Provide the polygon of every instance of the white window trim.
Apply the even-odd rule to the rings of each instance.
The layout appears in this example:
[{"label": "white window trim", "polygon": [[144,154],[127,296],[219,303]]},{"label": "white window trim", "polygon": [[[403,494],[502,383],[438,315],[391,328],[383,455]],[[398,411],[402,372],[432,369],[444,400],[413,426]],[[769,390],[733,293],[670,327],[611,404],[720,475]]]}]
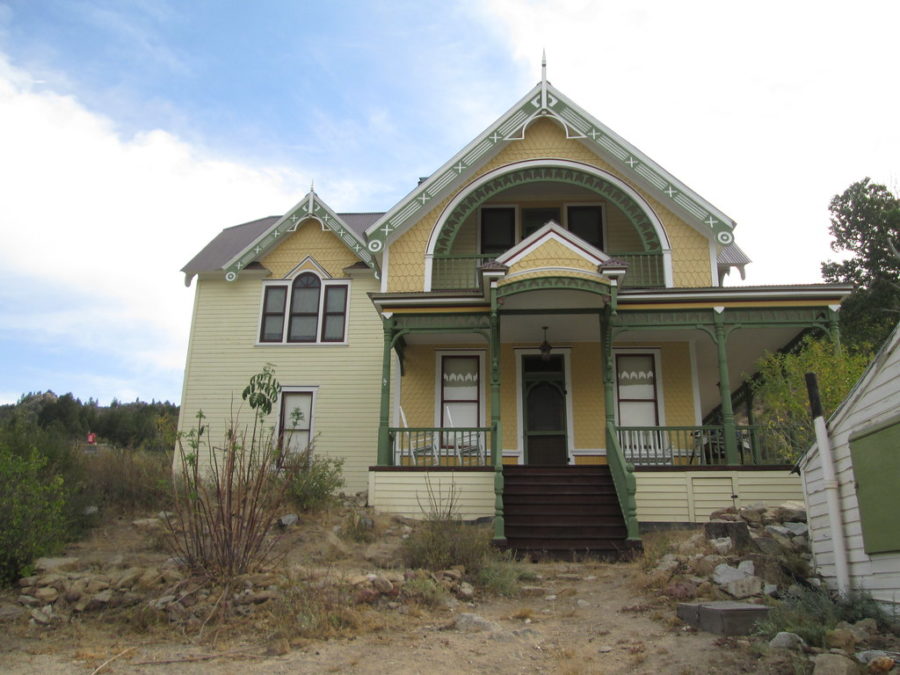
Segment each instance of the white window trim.
[{"label": "white window trim", "polygon": [[486,350],[460,349],[462,350],[439,350],[435,352],[434,423],[435,428],[441,428],[442,378],[442,356],[478,356],[479,390],[479,417],[481,421],[481,427],[491,426],[487,423],[486,414],[485,385],[485,368]]},{"label": "white window trim", "polygon": [[[541,354],[540,350],[536,348],[515,348],[516,380],[517,442],[518,464],[524,464],[524,403],[522,394],[523,374],[523,356]],[[571,347],[553,347],[553,353],[564,355],[565,399],[566,415],[567,457],[570,465],[575,463],[574,438],[574,421],[572,400],[571,357]]]},{"label": "white window trim", "polygon": [[658,347],[623,347],[621,348],[613,348],[613,378],[615,409],[615,420],[617,427],[619,423],[618,367],[617,355],[632,355],[649,354],[653,356],[656,379],[656,397],[658,426],[666,426],[663,375],[662,348]]},{"label": "white window trim", "polygon": [[[333,279],[324,277],[313,270],[304,269],[298,271],[294,277],[274,280],[264,280],[261,285],[261,292],[256,331],[256,339],[255,346],[272,347],[287,346],[292,347],[303,346],[307,347],[318,346],[340,346],[349,344],[349,331],[352,283],[350,279]],[[317,323],[317,340],[310,342],[292,342],[287,340],[287,333],[290,321],[290,310],[293,288],[293,283],[297,276],[304,273],[309,273],[318,277],[321,285]],[[326,289],[330,286],[345,286],[347,290],[346,295],[344,327],[344,339],[340,341],[321,341],[325,308]],[[287,289],[285,301],[284,316],[281,339],[277,342],[261,341],[263,316],[265,308],[265,298],[267,288],[281,286]]]},{"label": "white window trim", "polygon": [[282,428],[282,411],[284,398],[283,393],[311,393],[309,435],[309,442],[311,447],[314,447],[315,431],[315,425],[317,417],[316,408],[318,393],[318,384],[313,386],[282,386],[277,401],[277,418],[275,426],[276,439],[281,438]]}]

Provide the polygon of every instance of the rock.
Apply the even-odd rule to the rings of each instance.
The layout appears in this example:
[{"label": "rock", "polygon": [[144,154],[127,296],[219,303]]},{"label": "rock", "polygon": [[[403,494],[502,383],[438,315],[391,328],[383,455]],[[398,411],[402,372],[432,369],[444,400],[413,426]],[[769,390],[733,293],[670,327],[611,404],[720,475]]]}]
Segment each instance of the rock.
[{"label": "rock", "polygon": [[677,600],[689,600],[697,597],[697,585],[689,580],[682,580],[678,581],[673,581],[667,585],[663,591],[664,595]]},{"label": "rock", "polygon": [[781,527],[789,531],[793,536],[806,536],[809,530],[807,524],[803,522],[784,522]]},{"label": "rock", "polygon": [[813,675],[855,675],[859,672],[855,663],[850,658],[838,654],[826,653],[817,655],[813,660],[814,664]]},{"label": "rock", "polygon": [[794,533],[783,525],[772,524],[765,527],[766,532],[771,535],[779,535],[783,537],[792,537]]},{"label": "rock", "polygon": [[765,510],[765,507],[761,505],[755,505],[748,507],[741,507],[738,512],[738,515],[751,526],[761,524],[763,519],[763,514]]},{"label": "rock", "polygon": [[743,521],[738,522],[716,521],[711,521],[704,524],[704,530],[705,536],[709,539],[718,539],[729,537],[733,542],[735,550],[740,553],[757,550],[752,539],[747,523]]},{"label": "rock", "polygon": [[547,589],[543,587],[530,585],[524,585],[519,587],[521,597],[543,597],[547,595]]},{"label": "rock", "polygon": [[364,558],[376,566],[382,569],[396,567],[399,563],[399,553],[397,547],[385,542],[375,542],[367,547],[364,552]]},{"label": "rock", "polygon": [[469,601],[473,599],[475,594],[474,588],[471,583],[465,582],[461,582],[459,586],[456,591],[456,595],[462,600]]},{"label": "rock", "polygon": [[857,639],[851,631],[847,629],[837,628],[826,632],[825,639],[826,645],[831,648],[837,648],[849,653],[853,653],[857,643]]},{"label": "rock", "polygon": [[476,614],[470,613],[464,613],[459,615],[455,622],[455,629],[466,632],[495,632],[501,630],[497,624],[486,619]]},{"label": "rock", "polygon": [[163,578],[161,574],[156,569],[149,569],[144,571],[144,572],[136,582],[138,587],[145,590],[151,589],[161,585]]},{"label": "rock", "polygon": [[59,574],[53,573],[40,576],[35,585],[39,587],[44,587],[51,586],[59,590],[65,587],[66,577]]},{"label": "rock", "polygon": [[790,522],[807,522],[807,513],[802,503],[796,502],[784,504],[776,508],[775,513],[776,520],[783,523]]},{"label": "rock", "polygon": [[717,555],[707,555],[694,561],[692,567],[695,574],[706,577],[712,575],[717,566],[723,564],[726,560],[723,556]]},{"label": "rock", "polygon": [[439,573],[439,576],[453,580],[458,581],[462,579],[463,573],[461,570],[452,568],[443,570]]},{"label": "rock", "polygon": [[374,589],[381,594],[389,594],[394,591],[394,587],[392,583],[384,577],[376,575],[371,581]]},{"label": "rock", "polygon": [[866,650],[855,653],[854,657],[860,664],[866,665],[876,659],[887,656],[889,655],[881,650]]},{"label": "rock", "polygon": [[655,569],[657,572],[669,574],[673,573],[679,567],[679,560],[672,554],[667,554],[661,557]]},{"label": "rock", "polygon": [[891,656],[886,655],[884,656],[875,658],[868,663],[867,672],[870,673],[886,673],[892,670],[897,661]]},{"label": "rock", "polygon": [[[701,549],[704,542],[704,538],[702,532],[697,532],[689,538],[682,542],[678,546],[678,551],[683,554],[691,553]],[[587,578],[584,580],[592,580]]]},{"label": "rock", "polygon": [[753,560],[742,560],[737,567],[738,570],[745,573],[746,575],[751,576],[755,574],[755,566]]},{"label": "rock", "polygon": [[165,523],[165,522],[174,521],[177,519],[177,513],[165,511],[161,511],[157,514],[156,518],[161,521]]},{"label": "rock", "polygon": [[111,603],[113,598],[113,592],[110,590],[105,590],[93,595],[89,600],[86,607],[88,611],[107,608]]},{"label": "rock", "polygon": [[261,604],[271,600],[275,600],[282,597],[280,592],[271,590],[262,590],[255,592],[249,593],[247,599],[249,603],[256,604]]},{"label": "rock", "polygon": [[18,586],[21,587],[36,586],[39,578],[38,574],[26,577],[23,577],[18,580]]},{"label": "rock", "polygon": [[773,649],[783,649],[795,651],[801,651],[806,645],[805,641],[798,635],[794,633],[782,631],[776,634],[769,642],[769,647]]},{"label": "rock", "polygon": [[71,570],[76,569],[79,563],[79,559],[75,557],[70,558],[66,557],[43,557],[37,559],[34,563],[35,570],[39,572],[50,573],[58,573]]},{"label": "rock", "polygon": [[576,606],[580,607],[581,608],[586,608],[590,606],[590,603],[583,599],[577,599],[576,602]]},{"label": "rock", "polygon": [[357,521],[357,526],[362,529],[367,530],[374,530],[375,526],[374,520],[370,517],[366,515],[360,515]]},{"label": "rock", "polygon": [[609,653],[613,651],[613,647],[606,645],[605,645],[598,648],[598,652],[601,653]]},{"label": "rock", "polygon": [[35,597],[31,595],[25,594],[18,595],[17,602],[26,607],[37,607],[41,605],[41,602]]},{"label": "rock", "polygon": [[280,517],[278,521],[278,525],[283,528],[291,527],[299,522],[299,516],[293,513],[289,513],[284,515]]},{"label": "rock", "polygon": [[725,507],[727,508],[718,509],[712,512],[709,517],[709,521],[720,520],[734,520],[734,518],[725,518],[728,516],[736,517],[737,515],[736,509],[733,507]]},{"label": "rock", "polygon": [[110,584],[105,578],[95,577],[89,580],[85,588],[85,592],[91,594],[96,594],[109,588]]},{"label": "rock", "polygon": [[117,589],[121,590],[131,588],[142,576],[146,570],[137,567],[133,567],[126,570],[116,579],[114,584],[111,584]]},{"label": "rock", "polygon": [[42,605],[51,604],[57,600],[59,596],[59,592],[55,588],[47,586],[38,588],[34,591],[34,596]]},{"label": "rock", "polygon": [[25,614],[25,610],[14,605],[3,604],[5,605],[0,605],[0,623],[14,621],[18,619]]},{"label": "rock", "polygon": [[742,599],[761,594],[763,590],[763,583],[761,579],[755,576],[750,576],[743,578],[730,581],[725,584],[720,586],[726,593],[737,599]]},{"label": "rock", "polygon": [[52,623],[53,619],[52,607],[49,605],[41,609],[32,609],[30,616],[35,622],[41,625],[49,625]]},{"label": "rock", "polygon": [[763,586],[763,594],[767,596],[772,597],[776,595],[778,591],[778,587],[777,584],[765,583]]},{"label": "rock", "polygon": [[149,604],[157,609],[163,609],[176,601],[176,596],[172,595],[164,595]]},{"label": "rock", "polygon": [[90,517],[99,514],[99,509],[96,505],[85,506],[82,511],[82,515],[86,517]]},{"label": "rock", "polygon": [[783,556],[784,547],[782,546],[772,538],[768,536],[761,536],[754,539],[754,542],[759,550],[764,554],[769,556],[778,557]]},{"label": "rock", "polygon": [[730,582],[745,578],[749,575],[742,570],[741,570],[724,563],[717,566],[714,571],[712,577],[713,580],[716,584],[723,585]]},{"label": "rock", "polygon": [[157,518],[146,518],[142,519],[137,519],[132,521],[133,526],[139,529],[148,531],[161,530],[164,526],[164,522]]},{"label": "rock", "polygon": [[710,539],[709,543],[716,552],[721,555],[725,555],[732,551],[734,547],[734,543],[730,537],[722,537],[724,538]]}]

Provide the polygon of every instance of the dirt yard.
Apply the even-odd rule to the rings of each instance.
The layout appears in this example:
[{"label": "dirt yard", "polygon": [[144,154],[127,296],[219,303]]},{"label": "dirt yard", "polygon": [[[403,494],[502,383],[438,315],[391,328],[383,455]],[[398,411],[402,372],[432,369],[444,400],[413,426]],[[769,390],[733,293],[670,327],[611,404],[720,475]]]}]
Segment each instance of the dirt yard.
[{"label": "dirt yard", "polygon": [[[0,619],[0,670],[12,673],[291,673],[689,673],[794,672],[798,656],[760,659],[761,650],[748,639],[724,638],[691,630],[675,619],[674,601],[642,592],[644,572],[639,562],[611,563],[594,561],[526,563],[528,578],[515,598],[492,596],[482,592],[449,594],[436,604],[422,603],[388,591],[355,597],[352,626],[336,626],[332,638],[295,638],[290,632],[298,617],[285,617],[284,605],[249,587],[224,620],[216,612],[223,595],[165,572],[169,554],[161,544],[161,531],[150,522],[127,518],[101,527],[88,540],[69,546],[64,557],[78,560],[64,568],[95,596],[82,593],[80,609],[61,571],[55,587],[71,602],[45,621],[36,621],[27,607],[18,617]],[[389,590],[402,582],[405,571],[386,567],[412,524],[389,518],[375,519],[375,543],[358,543],[340,538],[335,533],[346,516],[337,511],[289,526],[281,542],[281,569],[296,578],[316,579],[315,589],[334,579],[350,587],[384,583]],[[147,610],[148,606],[163,608],[162,593],[207,597],[187,620],[184,599],[177,612]],[[107,607],[98,601],[106,588],[118,592],[124,606]],[[0,608],[17,606],[22,588],[0,593]],[[304,604],[304,598],[296,598],[288,613]],[[53,596],[52,586],[44,585],[49,598]]]}]

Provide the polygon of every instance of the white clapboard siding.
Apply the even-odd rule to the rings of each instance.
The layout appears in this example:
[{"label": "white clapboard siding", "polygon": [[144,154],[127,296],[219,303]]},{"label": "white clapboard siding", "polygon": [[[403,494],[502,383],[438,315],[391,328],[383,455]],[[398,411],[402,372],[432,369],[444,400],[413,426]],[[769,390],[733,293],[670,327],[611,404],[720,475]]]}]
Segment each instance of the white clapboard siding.
[{"label": "white clapboard siding", "polygon": [[[767,471],[636,471],[637,487],[637,515],[639,522],[689,523],[706,521],[712,511],[722,508],[758,504],[776,506],[788,501],[801,501],[803,496],[800,478],[783,469]],[[731,495],[737,495],[736,499],[732,500]]]},{"label": "white clapboard siding", "polygon": [[[260,326],[261,282],[248,276],[231,283],[218,279],[198,280],[179,424],[179,430],[186,431],[196,425],[196,411],[203,410],[214,444],[220,444],[230,419],[239,412],[241,425],[249,424],[253,419],[240,396],[250,377],[261,370],[266,363],[273,363],[276,377],[283,386],[317,387],[313,422],[317,453],[342,459],[346,492],[366,490],[368,467],[375,463],[378,427],[383,336],[381,322],[366,292],[378,291],[378,283],[372,278],[358,276],[350,280],[348,345],[257,345]],[[273,410],[268,425],[276,424],[278,412]]]},{"label": "white clapboard siding", "polygon": [[466,520],[493,516],[495,511],[494,476],[492,471],[376,471],[369,472],[369,504],[379,512],[400,515],[411,518],[420,519],[452,510],[454,515]]},{"label": "white clapboard siding", "polygon": [[[894,417],[900,409],[900,327],[898,327],[848,397],[828,421],[840,498],[841,515],[847,547],[851,588],[869,592],[876,600],[900,606],[900,552],[881,553],[870,555],[865,552],[848,437],[853,433],[873,427]],[[836,577],[831,530],[827,512],[821,463],[817,448],[813,446],[800,463],[809,518],[811,544],[816,566],[831,588],[836,588]]]}]

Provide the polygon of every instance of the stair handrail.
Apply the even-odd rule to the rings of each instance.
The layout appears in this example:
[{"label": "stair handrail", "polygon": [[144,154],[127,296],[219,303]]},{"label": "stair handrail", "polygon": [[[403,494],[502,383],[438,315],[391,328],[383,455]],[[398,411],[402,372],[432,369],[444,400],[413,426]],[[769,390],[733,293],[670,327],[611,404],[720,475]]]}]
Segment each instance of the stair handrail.
[{"label": "stair handrail", "polygon": [[636,479],[634,473],[634,466],[626,461],[624,454],[618,443],[616,429],[613,423],[607,422],[607,459],[626,527],[627,540],[636,542],[640,539],[636,508]]}]

